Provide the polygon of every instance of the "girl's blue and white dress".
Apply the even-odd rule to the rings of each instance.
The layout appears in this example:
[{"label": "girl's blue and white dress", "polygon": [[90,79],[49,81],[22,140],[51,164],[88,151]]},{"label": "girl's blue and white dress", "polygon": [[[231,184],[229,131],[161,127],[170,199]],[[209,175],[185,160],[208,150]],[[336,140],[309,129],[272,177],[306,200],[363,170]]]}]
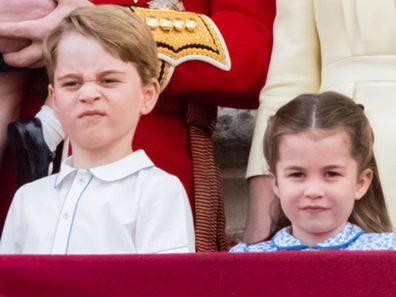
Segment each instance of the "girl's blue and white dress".
[{"label": "girl's blue and white dress", "polygon": [[249,245],[244,243],[240,243],[231,248],[230,252],[268,252],[288,250],[371,250],[396,250],[396,234],[392,233],[366,233],[359,227],[348,222],[342,231],[330,238],[320,243],[313,246],[309,246],[302,243],[297,239],[291,235],[291,226],[284,228],[276,233],[271,240]]}]

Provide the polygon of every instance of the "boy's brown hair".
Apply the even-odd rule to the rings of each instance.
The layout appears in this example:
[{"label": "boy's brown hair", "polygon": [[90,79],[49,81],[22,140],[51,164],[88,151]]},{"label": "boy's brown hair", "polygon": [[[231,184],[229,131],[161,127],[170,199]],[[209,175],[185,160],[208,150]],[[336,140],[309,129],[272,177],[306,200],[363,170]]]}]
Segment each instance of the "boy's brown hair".
[{"label": "boy's brown hair", "polygon": [[[276,165],[280,158],[279,149],[282,138],[287,135],[301,133],[313,129],[345,131],[349,135],[350,151],[351,155],[358,163],[359,174],[368,167],[373,171],[373,179],[367,192],[362,199],[356,201],[352,212],[349,218],[349,222],[356,224],[366,231],[378,233],[392,231],[391,223],[387,211],[385,201],[373,152],[373,144],[374,138],[372,130],[364,111],[363,106],[357,104],[350,98],[334,92],[326,92],[321,94],[304,94],[297,97],[279,109],[276,114],[269,119],[264,139],[264,154],[271,171],[276,177]],[[271,230],[272,234],[291,223],[280,208],[279,200],[275,199],[271,215],[272,223]]]},{"label": "boy's brown hair", "polygon": [[151,80],[157,78],[158,70],[158,62],[157,47],[150,30],[142,20],[131,9],[113,5],[100,5],[79,8],[73,11],[60,22],[50,34],[47,38],[44,44],[44,54],[46,61],[48,75],[51,83],[53,83],[54,75],[54,71],[57,61],[57,48],[62,37],[66,34],[72,32],[78,33],[85,37],[94,39],[102,45],[109,53],[125,62],[129,62],[133,63],[137,70],[144,85],[148,84]]}]

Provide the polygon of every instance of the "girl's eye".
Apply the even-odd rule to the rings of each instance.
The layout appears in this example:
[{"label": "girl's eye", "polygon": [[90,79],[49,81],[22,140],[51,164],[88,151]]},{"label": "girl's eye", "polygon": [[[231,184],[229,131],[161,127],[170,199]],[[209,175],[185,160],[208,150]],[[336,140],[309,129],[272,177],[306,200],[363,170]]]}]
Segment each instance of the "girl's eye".
[{"label": "girl's eye", "polygon": [[293,172],[289,174],[289,177],[294,178],[300,178],[304,177],[304,173],[302,172]]},{"label": "girl's eye", "polygon": [[329,177],[336,177],[341,175],[339,172],[335,171],[328,171],[327,173],[326,171],[326,176]]}]

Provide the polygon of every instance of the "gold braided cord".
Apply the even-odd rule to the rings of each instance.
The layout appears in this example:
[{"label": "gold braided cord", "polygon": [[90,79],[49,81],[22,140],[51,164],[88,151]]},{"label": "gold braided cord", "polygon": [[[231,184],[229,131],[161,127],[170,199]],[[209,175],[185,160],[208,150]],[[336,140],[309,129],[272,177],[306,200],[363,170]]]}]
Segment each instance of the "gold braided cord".
[{"label": "gold braided cord", "polygon": [[159,63],[158,80],[160,84],[161,91],[163,91],[166,87],[172,75],[174,68],[168,63],[163,60],[159,59]]}]

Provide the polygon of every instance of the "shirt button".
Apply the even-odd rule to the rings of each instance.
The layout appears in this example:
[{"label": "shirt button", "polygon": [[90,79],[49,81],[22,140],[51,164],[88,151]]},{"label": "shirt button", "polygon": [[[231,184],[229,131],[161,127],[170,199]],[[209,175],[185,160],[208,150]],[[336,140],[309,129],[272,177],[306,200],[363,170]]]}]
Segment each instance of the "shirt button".
[{"label": "shirt button", "polygon": [[63,216],[64,219],[68,219],[70,216],[70,214],[68,213],[64,213]]},{"label": "shirt button", "polygon": [[85,182],[85,179],[84,178],[80,178],[79,181],[81,184]]}]

